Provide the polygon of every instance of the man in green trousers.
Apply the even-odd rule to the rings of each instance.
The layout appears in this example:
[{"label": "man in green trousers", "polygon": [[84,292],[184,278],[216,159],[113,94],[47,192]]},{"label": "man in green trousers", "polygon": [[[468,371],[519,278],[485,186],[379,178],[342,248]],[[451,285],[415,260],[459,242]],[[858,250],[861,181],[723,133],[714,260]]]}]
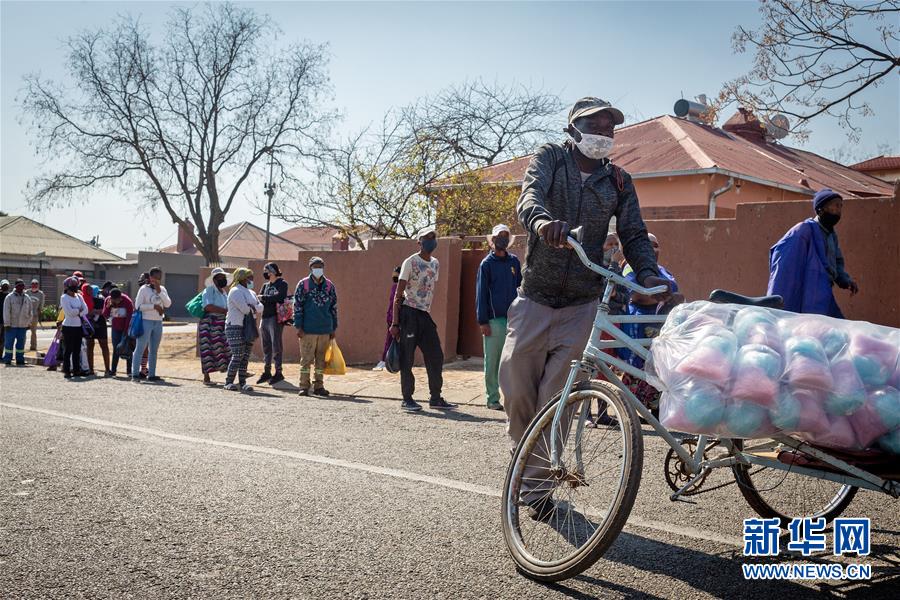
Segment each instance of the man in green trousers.
[{"label": "man in green trousers", "polygon": [[476,298],[477,317],[483,337],[486,397],[488,409],[503,410],[500,400],[498,375],[501,355],[507,333],[507,312],[517,294],[517,290],[522,280],[521,265],[519,259],[507,250],[511,240],[510,230],[506,225],[497,224],[488,239],[491,251],[482,261],[477,275]]}]

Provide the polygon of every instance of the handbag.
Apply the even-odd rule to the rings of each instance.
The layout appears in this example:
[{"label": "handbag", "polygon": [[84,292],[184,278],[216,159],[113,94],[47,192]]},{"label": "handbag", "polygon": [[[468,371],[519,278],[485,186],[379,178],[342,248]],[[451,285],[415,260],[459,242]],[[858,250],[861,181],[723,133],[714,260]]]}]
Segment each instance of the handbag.
[{"label": "handbag", "polygon": [[192,316],[198,318],[202,318],[205,314],[204,308],[202,300],[203,292],[200,292],[185,305],[187,312]]},{"label": "handbag", "polygon": [[61,332],[57,331],[43,359],[43,365],[47,367],[52,367],[57,365],[59,361],[60,333]]},{"label": "handbag", "polygon": [[388,372],[394,374],[398,373],[400,370],[399,348],[396,340],[392,339],[386,356],[385,367]]},{"label": "handbag", "polygon": [[243,321],[243,335],[245,342],[250,343],[254,342],[259,336],[255,316],[252,312],[245,315]]},{"label": "handbag", "polygon": [[276,309],[277,323],[283,325],[289,324],[293,322],[293,297],[287,297],[283,303],[277,303]]},{"label": "handbag", "polygon": [[144,332],[142,313],[137,309],[133,314],[128,330],[128,336],[134,338],[138,338],[142,336]]},{"label": "handbag", "polygon": [[94,332],[94,327],[86,317],[81,316],[81,325],[84,338],[89,338],[93,336]]},{"label": "handbag", "polygon": [[121,359],[127,358],[132,355],[136,346],[136,339],[128,335],[125,335],[121,340],[114,350],[117,356]]}]

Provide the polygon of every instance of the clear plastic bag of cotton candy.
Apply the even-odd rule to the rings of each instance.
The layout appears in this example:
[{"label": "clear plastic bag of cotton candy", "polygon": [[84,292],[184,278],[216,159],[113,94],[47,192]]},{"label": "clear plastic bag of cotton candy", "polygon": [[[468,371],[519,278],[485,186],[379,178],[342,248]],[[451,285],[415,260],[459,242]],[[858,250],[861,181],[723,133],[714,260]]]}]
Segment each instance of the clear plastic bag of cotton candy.
[{"label": "clear plastic bag of cotton candy", "polygon": [[789,433],[817,445],[848,450],[876,448],[900,455],[900,330],[864,322],[841,320],[819,315],[799,314],[772,309],[700,301],[681,305],[672,312],[651,347],[651,357],[646,366],[652,384],[663,392],[660,405],[661,422],[671,430],[733,438],[764,438],[780,433]]}]

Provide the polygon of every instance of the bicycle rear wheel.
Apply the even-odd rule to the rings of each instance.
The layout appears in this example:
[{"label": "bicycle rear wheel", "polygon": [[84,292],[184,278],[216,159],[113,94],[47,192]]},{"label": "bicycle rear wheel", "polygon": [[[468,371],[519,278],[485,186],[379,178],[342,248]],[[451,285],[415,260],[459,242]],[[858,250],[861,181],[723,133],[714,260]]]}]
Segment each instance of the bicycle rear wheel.
[{"label": "bicycle rear wheel", "polygon": [[[503,492],[502,519],[504,537],[509,551],[519,570],[528,577],[544,581],[558,581],[579,574],[596,562],[617,537],[629,515],[639,488],[643,455],[642,437],[636,414],[614,386],[608,382],[590,381],[577,384],[566,400],[566,408],[558,434],[560,469],[553,471],[550,464],[550,436],[554,415],[561,399],[560,392],[535,417],[515,451],[508,470]],[[607,418],[595,428],[585,428],[585,403],[590,407],[595,401],[606,410]],[[545,515],[536,519],[528,515],[529,511]],[[547,511],[534,510],[534,506],[552,508]]]},{"label": "bicycle rear wheel", "polygon": [[[794,472],[755,465],[735,464],[732,468],[741,493],[752,509],[763,518],[778,518],[782,528],[786,529],[793,518],[823,518],[828,522],[839,516],[850,504],[858,491],[857,487],[843,484]],[[741,450],[743,445],[752,446],[759,444],[763,440],[733,440],[737,450]],[[761,448],[753,453],[777,459],[775,451]]]}]

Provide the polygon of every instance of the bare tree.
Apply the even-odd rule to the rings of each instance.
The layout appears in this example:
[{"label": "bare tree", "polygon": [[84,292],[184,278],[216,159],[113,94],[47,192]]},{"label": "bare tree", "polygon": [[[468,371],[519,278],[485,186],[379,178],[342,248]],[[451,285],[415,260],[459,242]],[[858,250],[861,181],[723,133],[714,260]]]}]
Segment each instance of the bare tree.
[{"label": "bare tree", "polygon": [[520,84],[503,85],[496,82],[488,84],[480,79],[449,87],[433,97],[425,97],[402,111],[408,135],[419,144],[427,145],[433,152],[450,154],[456,158],[458,171],[488,166],[500,161],[530,152],[553,131],[557,130],[555,119],[563,108],[560,100],[557,96],[534,90]]},{"label": "bare tree", "polygon": [[434,222],[434,206],[425,193],[428,185],[448,172],[440,166],[447,161],[432,160],[431,155],[414,145],[409,145],[400,135],[401,123],[390,113],[384,120],[379,131],[364,130],[336,145],[319,151],[313,172],[306,179],[286,175],[282,185],[285,190],[272,212],[276,217],[288,222],[333,228],[362,245],[366,238],[411,238],[421,227]]},{"label": "bare tree", "polygon": [[760,0],[760,11],[763,25],[757,29],[738,28],[733,37],[734,48],[739,54],[751,50],[755,52],[754,66],[748,74],[726,84],[718,97],[719,106],[735,101],[761,115],[779,111],[795,119],[794,133],[805,135],[807,121],[820,115],[827,114],[838,118],[841,125],[848,129],[852,139],[858,139],[859,128],[853,125],[853,117],[872,115],[871,107],[859,97],[863,91],[881,85],[900,65],[900,0],[886,0],[852,2],[845,0]]},{"label": "bare tree", "polygon": [[22,104],[39,141],[38,151],[48,158],[48,171],[29,183],[29,203],[37,208],[70,202],[74,194],[102,185],[140,193],[136,206],[163,206],[174,223],[191,230],[193,243],[210,264],[219,260],[219,229],[257,163],[270,153],[279,152],[279,164],[307,155],[318,126],[331,117],[317,108],[323,94],[328,89],[325,48],[300,42],[278,52],[266,50],[275,31],[267,18],[231,4],[213,4],[191,9],[173,9],[164,43],[154,46],[148,33],[135,18],[120,18],[111,29],[82,33],[69,40],[68,69],[76,88],[69,90],[37,76],[27,76]]},{"label": "bare tree", "polygon": [[505,192],[500,203],[495,189],[489,190],[470,174],[472,170],[529,152],[552,133],[553,118],[563,109],[557,97],[518,85],[486,84],[480,80],[451,87],[432,97],[427,97],[386,116],[378,132],[365,131],[322,153],[311,182],[294,188],[303,192],[290,194],[278,206],[278,217],[289,222],[333,227],[360,242],[362,233],[380,238],[411,237],[424,225],[437,225],[442,233],[462,233],[483,232],[485,224],[499,217],[508,219],[510,203]]}]

